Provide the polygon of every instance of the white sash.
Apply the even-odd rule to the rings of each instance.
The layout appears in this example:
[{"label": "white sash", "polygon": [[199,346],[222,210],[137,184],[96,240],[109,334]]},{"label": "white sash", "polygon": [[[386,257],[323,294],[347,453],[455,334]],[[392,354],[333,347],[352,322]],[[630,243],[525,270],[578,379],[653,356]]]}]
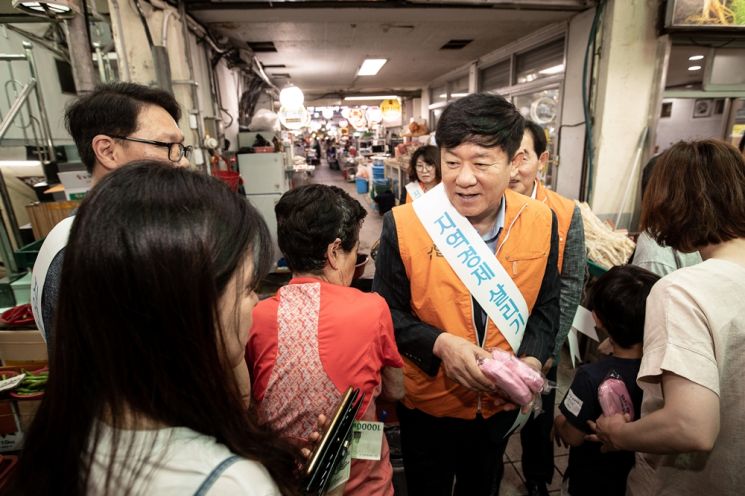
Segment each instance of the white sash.
[{"label": "white sash", "polygon": [[424,191],[418,181],[413,181],[406,184],[405,187],[409,195],[412,199],[412,201],[416,200],[424,195]]},{"label": "white sash", "polygon": [[528,307],[520,290],[475,229],[467,219],[457,212],[448,199],[442,182],[429,191],[412,205],[417,216],[441,253],[461,281],[495,324],[516,353],[523,337],[529,314]]},{"label": "white sash", "polygon": [[37,326],[46,341],[47,337],[44,327],[42,308],[42,297],[44,285],[49,268],[54,258],[67,244],[70,231],[74,218],[74,216],[63,219],[57,224],[48,235],[43,243],[33,267],[31,284],[30,289],[30,302],[32,310]]}]

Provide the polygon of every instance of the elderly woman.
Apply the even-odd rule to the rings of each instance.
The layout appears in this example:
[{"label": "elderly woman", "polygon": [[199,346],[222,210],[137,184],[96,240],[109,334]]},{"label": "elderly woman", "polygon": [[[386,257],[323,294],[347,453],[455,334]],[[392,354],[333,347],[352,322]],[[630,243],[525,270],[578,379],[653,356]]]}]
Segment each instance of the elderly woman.
[{"label": "elderly woman", "polygon": [[427,145],[419,148],[412,154],[409,166],[409,178],[410,182],[405,186],[405,198],[402,199],[401,203],[410,203],[441,182],[440,160],[440,153],[437,147],[431,145]]},{"label": "elderly woman", "polygon": [[647,302],[643,355],[638,381],[644,392],[641,420],[629,423],[620,415],[597,419],[596,436],[610,448],[638,451],[635,467],[629,476],[628,491],[635,495],[740,494],[745,483],[745,447],[743,375],[745,367],[745,309],[742,298],[745,293],[745,159],[733,146],[713,139],[689,143],[678,142],[659,158],[643,200],[642,227],[660,243],[684,252],[699,251],[704,261],[697,265],[680,269],[666,276],[653,287]]},{"label": "elderly woman", "polygon": [[[338,187],[312,184],[294,189],[285,194],[276,206],[279,245],[293,273],[293,279],[273,297],[258,304],[254,311],[254,323],[250,333],[246,356],[252,379],[252,393],[258,407],[260,418],[285,435],[302,443],[315,427],[318,413],[331,414],[342,394],[350,385],[359,388],[366,395],[357,420],[376,421],[375,399],[381,392],[386,399],[396,400],[403,396],[402,360],[396,348],[391,316],[385,300],[376,294],[368,294],[349,287],[353,278],[359,242],[359,231],[366,212],[359,203]],[[376,495],[393,495],[392,474],[387,443],[383,435],[375,454],[376,460],[352,460],[350,477],[343,494]]]}]

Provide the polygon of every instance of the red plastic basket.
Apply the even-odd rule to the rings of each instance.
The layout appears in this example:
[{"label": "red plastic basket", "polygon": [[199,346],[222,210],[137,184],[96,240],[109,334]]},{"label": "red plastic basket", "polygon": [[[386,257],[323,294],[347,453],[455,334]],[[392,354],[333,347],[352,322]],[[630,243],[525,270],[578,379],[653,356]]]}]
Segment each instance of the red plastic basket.
[{"label": "red plastic basket", "polygon": [[239,173],[232,171],[214,170],[212,173],[214,177],[226,183],[232,191],[237,191],[239,186],[241,182],[241,178]]}]

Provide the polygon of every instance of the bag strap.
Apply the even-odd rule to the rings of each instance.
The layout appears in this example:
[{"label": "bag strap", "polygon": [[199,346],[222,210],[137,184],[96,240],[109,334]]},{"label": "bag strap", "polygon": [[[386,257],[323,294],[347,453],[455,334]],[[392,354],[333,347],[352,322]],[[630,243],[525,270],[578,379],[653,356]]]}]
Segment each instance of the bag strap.
[{"label": "bag strap", "polygon": [[218,478],[231,466],[241,458],[237,455],[231,455],[214,468],[202,483],[194,494],[194,496],[204,496],[212,487]]}]

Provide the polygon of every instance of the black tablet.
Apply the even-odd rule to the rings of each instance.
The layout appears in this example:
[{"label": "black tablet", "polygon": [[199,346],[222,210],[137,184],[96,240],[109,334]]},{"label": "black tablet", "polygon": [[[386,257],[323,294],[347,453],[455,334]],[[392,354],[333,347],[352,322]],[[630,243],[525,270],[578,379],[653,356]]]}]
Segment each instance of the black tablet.
[{"label": "black tablet", "polygon": [[330,423],[312,454],[308,464],[305,469],[305,479],[304,488],[307,494],[320,495],[324,493],[331,476],[345,455],[350,443],[352,427],[365,395],[356,388],[349,387],[343,395],[334,413]]}]

